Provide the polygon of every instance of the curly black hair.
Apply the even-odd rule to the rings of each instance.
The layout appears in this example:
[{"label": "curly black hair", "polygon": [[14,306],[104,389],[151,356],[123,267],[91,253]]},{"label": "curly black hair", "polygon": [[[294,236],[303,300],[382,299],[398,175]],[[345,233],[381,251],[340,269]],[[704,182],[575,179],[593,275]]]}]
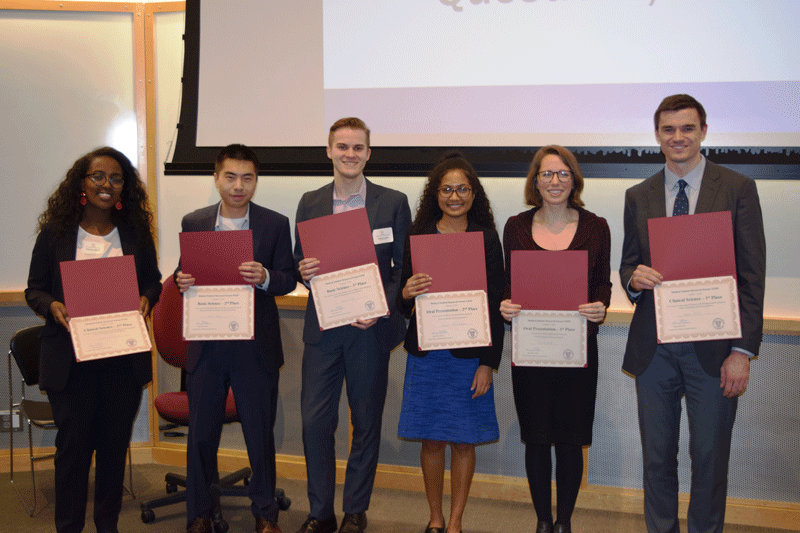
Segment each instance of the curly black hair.
[{"label": "curly black hair", "polygon": [[489,200],[481,183],[472,165],[458,152],[451,152],[444,155],[431,171],[420,199],[414,221],[409,234],[413,235],[420,234],[428,227],[442,218],[443,213],[439,206],[438,197],[438,191],[443,177],[451,170],[461,170],[469,182],[474,197],[472,206],[467,215],[468,220],[487,228],[496,229],[494,218]]},{"label": "curly black hair", "polygon": [[111,218],[115,226],[124,225],[134,230],[138,242],[146,242],[153,239],[153,215],[149,207],[146,191],[137,171],[127,157],[117,150],[109,147],[101,147],[83,156],[77,160],[48,200],[46,209],[38,218],[37,233],[46,231],[56,239],[69,230],[77,227],[83,215],[84,207],[80,202],[83,181],[93,160],[98,157],[108,156],[117,161],[122,169],[124,182],[120,197],[123,206],[121,210],[112,209]]}]

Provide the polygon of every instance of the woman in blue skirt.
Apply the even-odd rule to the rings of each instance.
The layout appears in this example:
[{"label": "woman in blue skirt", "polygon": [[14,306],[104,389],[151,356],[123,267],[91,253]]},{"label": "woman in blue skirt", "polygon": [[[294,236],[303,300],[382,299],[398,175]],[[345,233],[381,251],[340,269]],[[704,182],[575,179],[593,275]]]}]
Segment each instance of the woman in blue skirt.
[{"label": "woman in blue skirt", "polygon": [[[426,492],[430,508],[430,520],[424,533],[460,533],[462,517],[475,467],[475,444],[498,440],[498,427],[495,412],[492,383],[492,371],[498,368],[503,347],[504,325],[499,310],[504,288],[503,254],[488,198],[471,164],[459,154],[450,154],[435,166],[428,177],[411,230],[410,235],[480,231],[484,236],[488,297],[492,342],[488,347],[425,351],[419,350],[415,317],[415,298],[427,292],[431,284],[431,277],[424,273],[412,274],[410,239],[406,236],[401,288],[397,298],[398,309],[411,320],[404,345],[408,355],[399,428],[399,438],[422,441],[421,462]],[[446,529],[442,507],[445,461],[445,450],[448,443],[451,448],[451,510]],[[453,264],[453,271],[461,266]]]}]

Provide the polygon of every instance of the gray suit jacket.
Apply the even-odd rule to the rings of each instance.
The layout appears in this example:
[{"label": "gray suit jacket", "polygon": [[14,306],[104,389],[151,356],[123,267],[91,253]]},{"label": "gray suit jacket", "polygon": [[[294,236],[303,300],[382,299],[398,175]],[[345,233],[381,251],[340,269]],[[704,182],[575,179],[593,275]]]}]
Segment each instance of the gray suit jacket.
[{"label": "gray suit jacket", "polygon": [[[378,185],[367,180],[365,205],[371,229],[392,228],[394,241],[375,245],[376,254],[391,317],[379,319],[373,327],[378,329],[376,336],[382,344],[381,348],[390,351],[404,339],[406,328],[405,321],[395,307],[395,296],[398,290],[403,262],[403,244],[411,223],[411,215],[407,197],[404,193]],[[333,181],[319,189],[305,193],[299,203],[296,216],[296,223],[333,214]],[[312,295],[310,295],[306,311],[303,340],[307,344],[313,345],[320,342],[323,332],[320,330]],[[296,280],[303,282],[296,267],[304,257],[296,227],[294,257]]]},{"label": "gray suit jacket", "polygon": [[[742,335],[742,339],[697,342],[693,343],[701,365],[709,375],[719,376],[722,363],[735,346],[757,354],[761,343],[763,323],[763,307],[766,265],[766,248],[761,209],[755,182],[750,178],[707,161],[699,193],[695,213],[731,211],[732,217]],[[624,219],[624,237],[620,275],[623,288],[628,287],[632,275],[638,264],[651,265],[647,219],[667,216],[663,170],[626,191]],[[646,370],[656,351],[657,341],[653,291],[645,290],[635,300],[629,296],[636,307],[631,324],[622,369],[634,375],[640,375]]]}]

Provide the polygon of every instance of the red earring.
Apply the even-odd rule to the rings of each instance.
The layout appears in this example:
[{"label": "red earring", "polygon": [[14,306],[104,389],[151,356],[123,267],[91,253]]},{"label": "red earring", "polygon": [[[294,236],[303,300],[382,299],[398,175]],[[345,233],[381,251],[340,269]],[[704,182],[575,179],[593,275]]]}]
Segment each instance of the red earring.
[{"label": "red earring", "polygon": [[121,210],[123,208],[123,204],[122,204],[121,200],[118,200],[115,205],[115,207],[117,210]]},{"label": "red earring", "polygon": [[80,201],[79,199],[80,204],[85,206],[87,203],[86,193],[83,190],[80,195]]}]

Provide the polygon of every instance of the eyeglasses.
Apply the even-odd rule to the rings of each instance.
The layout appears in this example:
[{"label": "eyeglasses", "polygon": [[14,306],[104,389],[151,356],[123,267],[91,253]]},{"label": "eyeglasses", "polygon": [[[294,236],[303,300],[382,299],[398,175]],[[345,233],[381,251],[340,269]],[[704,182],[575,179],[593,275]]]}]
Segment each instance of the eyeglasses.
[{"label": "eyeglasses", "polygon": [[540,181],[544,182],[549,183],[554,175],[558,177],[558,180],[562,183],[568,183],[571,179],[573,175],[572,172],[566,170],[554,171],[549,171],[542,171],[537,174]]},{"label": "eyeglasses", "polygon": [[123,175],[119,174],[115,174],[107,175],[103,172],[98,171],[87,175],[91,180],[94,184],[100,186],[109,181],[113,188],[119,188],[123,187],[124,183],[124,179]]},{"label": "eyeglasses", "polygon": [[471,193],[472,189],[469,187],[463,186],[456,188],[446,186],[438,189],[439,196],[443,198],[450,198],[454,192],[462,199],[467,197]]}]

